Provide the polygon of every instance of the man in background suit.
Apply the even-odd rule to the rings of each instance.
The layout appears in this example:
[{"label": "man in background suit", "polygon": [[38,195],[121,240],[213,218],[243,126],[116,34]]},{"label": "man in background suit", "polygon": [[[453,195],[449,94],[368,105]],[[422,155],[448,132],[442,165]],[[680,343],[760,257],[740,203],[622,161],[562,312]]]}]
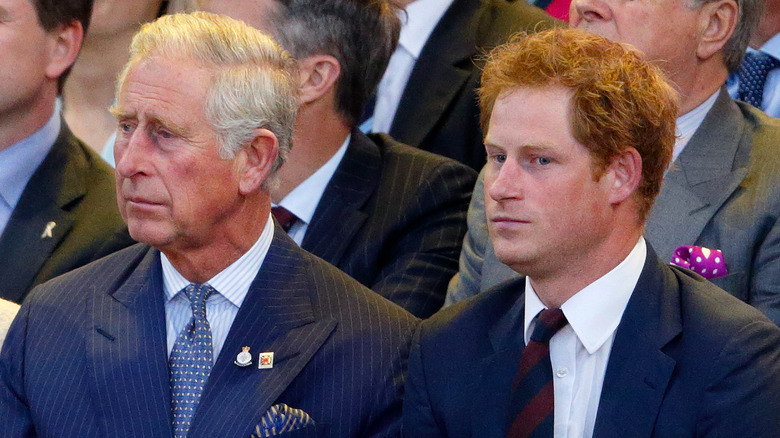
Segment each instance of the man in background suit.
[{"label": "man in background suit", "polygon": [[399,43],[379,85],[372,120],[361,126],[373,132],[385,132],[401,142],[452,158],[479,170],[485,162],[476,93],[483,63],[481,56],[488,50],[505,41],[508,36],[518,31],[535,31],[550,27],[557,22],[539,8],[529,5],[526,1],[496,0],[402,0],[397,3],[406,8],[405,24],[401,31]]},{"label": "man in background suit", "polygon": [[92,9],[92,0],[1,0],[2,42],[0,50],[0,252],[3,256],[0,265],[0,297],[20,303],[33,286],[133,243],[117,209],[112,172],[103,160],[72,135],[60,115],[56,100],[70,69],[78,54]]},{"label": "man in background suit", "polygon": [[279,185],[270,190],[272,201],[294,215],[289,222],[291,237],[305,249],[331,263],[368,287],[419,317],[429,317],[442,306],[448,281],[457,269],[457,261],[465,229],[465,215],[476,175],[474,171],[454,161],[401,144],[384,135],[365,135],[355,128],[365,101],[373,92],[396,44],[400,24],[394,8],[386,1],[352,0],[215,0],[206,2],[205,9],[240,19],[260,29],[267,29],[299,62],[301,107],[295,125],[295,146],[279,175]]},{"label": "man in background suit", "polygon": [[780,0],[765,0],[765,7],[757,27],[751,36],[750,43],[746,56],[737,72],[730,73],[727,84],[730,95],[736,99],[742,100],[751,104],[773,117],[780,117]]},{"label": "man in background suit", "polygon": [[[737,2],[730,0],[707,2],[693,6],[682,0],[626,4],[616,1],[574,0],[571,25],[636,46],[661,67],[678,90],[681,98],[673,163],[665,175],[662,190],[648,219],[645,235],[663,261],[670,261],[676,248],[685,245],[694,245],[722,251],[728,275],[715,277],[710,280],[741,300],[757,308],[780,325],[780,174],[774,170],[780,166],[780,123],[752,107],[730,99],[723,84],[729,71],[737,70],[761,5],[755,0]],[[470,230],[464,244],[459,275],[450,285],[448,302],[454,302],[478,293],[480,285],[494,284],[506,278],[507,269],[495,267],[496,261],[484,230],[484,210],[477,210],[484,198],[472,198]],[[494,277],[481,279],[482,272]],[[643,26],[633,25],[640,20]]]},{"label": "man in background suit", "polygon": [[[774,437],[780,429],[780,329],[756,310],[688,271],[664,264],[642,237],[643,225],[672,156],[677,96],[657,67],[644,60],[638,51],[581,30],[569,29],[541,33],[513,41],[492,53],[485,67],[480,95],[489,161],[484,172],[488,229],[499,260],[527,277],[505,284],[444,310],[423,323],[411,353],[404,411],[403,432],[411,437],[524,437],[707,436]],[[536,111],[521,110],[530,104]]]},{"label": "man in background suit", "polygon": [[169,15],[143,27],[133,40],[130,60],[120,77],[115,113],[120,127],[116,144],[116,180],[120,209],[133,237],[143,242],[41,285],[29,295],[11,328],[0,358],[0,412],[4,413],[0,436],[133,437],[171,436],[208,437],[268,436],[294,430],[301,436],[365,437],[398,435],[407,346],[416,324],[414,317],[295,245],[271,220],[268,187],[290,146],[297,102],[294,62],[267,36],[236,20],[204,13]]}]

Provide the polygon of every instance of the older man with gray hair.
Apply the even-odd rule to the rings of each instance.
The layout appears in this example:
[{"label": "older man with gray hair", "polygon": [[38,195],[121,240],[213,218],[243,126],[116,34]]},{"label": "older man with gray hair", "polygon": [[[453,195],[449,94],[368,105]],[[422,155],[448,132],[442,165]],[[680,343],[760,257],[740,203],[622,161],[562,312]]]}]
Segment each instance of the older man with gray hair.
[{"label": "older man with gray hair", "polygon": [[296,73],[293,61],[267,36],[235,20],[204,13],[167,16],[143,27],[132,43],[130,60],[119,79],[114,112],[118,120],[116,181],[120,211],[138,245],[47,283],[32,292],[12,326],[0,360],[0,411],[5,415],[1,436],[17,437],[34,435],[71,437],[114,436],[265,436],[294,430],[319,436],[353,437],[397,435],[408,341],[416,325],[414,317],[295,245],[271,218],[268,189],[290,146],[297,105]]}]

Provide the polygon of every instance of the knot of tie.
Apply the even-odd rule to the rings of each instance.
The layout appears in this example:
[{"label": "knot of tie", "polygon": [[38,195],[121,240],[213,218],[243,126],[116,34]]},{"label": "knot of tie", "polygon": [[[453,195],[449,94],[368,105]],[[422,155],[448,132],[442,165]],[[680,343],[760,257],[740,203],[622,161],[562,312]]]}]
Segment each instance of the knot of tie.
[{"label": "knot of tie", "polygon": [[780,61],[765,53],[761,52],[748,52],[737,73],[739,81],[738,88],[738,98],[760,109],[763,99],[764,88],[768,74],[772,70],[780,67]]},{"label": "knot of tie", "polygon": [[183,291],[186,296],[189,299],[193,315],[197,318],[206,318],[206,308],[205,304],[208,299],[216,290],[205,282],[204,284],[189,284]]},{"label": "knot of tie", "polygon": [[531,336],[531,340],[538,342],[548,343],[554,334],[558,332],[562,328],[568,324],[567,320],[561,309],[546,309],[540,312],[537,317],[535,327]]},{"label": "knot of tie", "polygon": [[290,229],[295,222],[298,221],[298,217],[291,212],[285,208],[280,206],[275,206],[277,207],[272,207],[272,214],[277,221],[285,232],[289,232]]}]

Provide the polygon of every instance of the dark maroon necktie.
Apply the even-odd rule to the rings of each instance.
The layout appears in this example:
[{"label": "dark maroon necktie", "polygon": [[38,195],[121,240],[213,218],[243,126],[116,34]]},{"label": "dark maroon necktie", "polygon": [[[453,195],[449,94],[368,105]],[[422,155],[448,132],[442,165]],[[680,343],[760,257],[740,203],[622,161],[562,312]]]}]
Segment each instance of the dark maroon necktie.
[{"label": "dark maroon necktie", "polygon": [[552,368],[549,351],[549,342],[553,335],[568,323],[561,309],[545,309],[537,316],[535,326],[528,345],[523,350],[513,388],[507,438],[546,437],[553,437],[554,415],[554,398]]},{"label": "dark maroon necktie", "polygon": [[278,206],[276,207],[272,207],[272,214],[277,221],[285,232],[289,232],[289,230],[292,226],[298,219],[295,215],[283,207]]}]

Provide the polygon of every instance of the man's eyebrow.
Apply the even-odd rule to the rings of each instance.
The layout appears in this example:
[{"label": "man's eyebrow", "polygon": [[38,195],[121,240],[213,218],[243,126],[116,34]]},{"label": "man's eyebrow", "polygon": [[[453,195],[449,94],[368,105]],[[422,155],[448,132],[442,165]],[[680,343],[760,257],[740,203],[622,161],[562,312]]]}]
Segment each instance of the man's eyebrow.
[{"label": "man's eyebrow", "polygon": [[109,108],[109,112],[117,119],[122,119],[131,118],[132,116],[130,112],[123,111],[118,108],[117,106],[113,105]]},{"label": "man's eyebrow", "polygon": [[[164,119],[154,114],[148,114],[146,118],[148,122],[154,125],[158,125],[166,128],[178,134],[185,134],[189,131],[181,125],[168,119]],[[118,120],[127,119],[136,119],[138,118],[135,112],[123,111],[115,106],[112,106],[109,110],[114,117]]]}]

